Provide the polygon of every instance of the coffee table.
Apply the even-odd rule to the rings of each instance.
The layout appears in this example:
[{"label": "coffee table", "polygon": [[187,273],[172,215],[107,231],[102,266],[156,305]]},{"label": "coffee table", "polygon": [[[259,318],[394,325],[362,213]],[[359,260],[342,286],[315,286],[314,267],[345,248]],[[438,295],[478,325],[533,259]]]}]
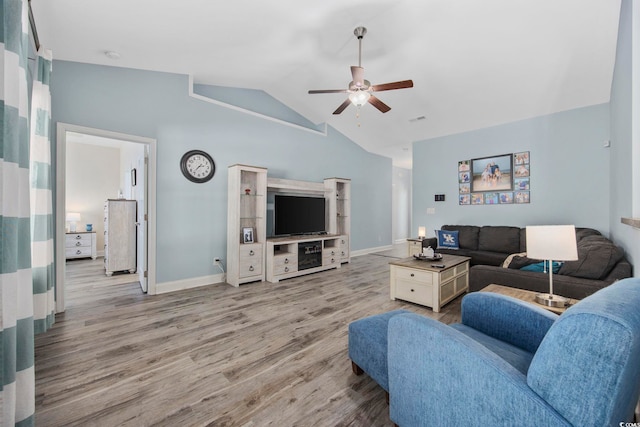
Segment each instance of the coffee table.
[{"label": "coffee table", "polygon": [[[441,307],[461,294],[468,291],[469,257],[445,254],[442,259],[435,261],[419,260],[412,257],[390,262],[390,300],[400,299],[432,308],[434,312],[439,312]],[[443,264],[443,268],[432,267],[435,264]]]},{"label": "coffee table", "polygon": [[[532,304],[539,307],[546,309],[557,314],[561,314],[569,307],[550,307],[535,302],[535,296],[538,292],[529,291],[496,284],[491,284],[480,290],[483,292],[492,292],[513,297]],[[578,302],[578,300],[570,299],[569,302],[569,306],[570,306]]]}]

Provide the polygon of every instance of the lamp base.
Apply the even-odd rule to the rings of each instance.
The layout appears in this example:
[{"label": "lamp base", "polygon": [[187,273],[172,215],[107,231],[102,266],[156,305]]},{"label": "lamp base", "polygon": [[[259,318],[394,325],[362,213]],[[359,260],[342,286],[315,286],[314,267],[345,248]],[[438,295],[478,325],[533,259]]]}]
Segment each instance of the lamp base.
[{"label": "lamp base", "polygon": [[535,301],[536,303],[550,307],[557,307],[561,308],[566,307],[569,303],[569,299],[564,297],[553,294],[535,294]]}]

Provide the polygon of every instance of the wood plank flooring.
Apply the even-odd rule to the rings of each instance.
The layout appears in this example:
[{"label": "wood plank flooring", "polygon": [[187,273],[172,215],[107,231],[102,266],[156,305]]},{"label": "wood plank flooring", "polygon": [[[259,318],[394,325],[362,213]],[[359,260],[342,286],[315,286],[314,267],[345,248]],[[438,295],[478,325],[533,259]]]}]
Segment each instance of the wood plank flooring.
[{"label": "wood plank flooring", "polygon": [[399,308],[404,308],[448,323],[459,321],[460,297],[436,313],[428,308],[389,299],[389,261],[396,255],[404,256],[404,246],[400,253],[390,252],[357,257],[340,269],[289,279],[276,284],[254,283],[235,288],[223,283],[157,296],[142,294],[135,275],[103,276],[102,259],[67,262],[67,312],[57,315],[55,325],[46,333],[35,336],[36,424],[42,426],[391,426],[383,390],[365,374],[359,377],[352,374],[347,351],[347,327],[350,322],[362,317]]}]

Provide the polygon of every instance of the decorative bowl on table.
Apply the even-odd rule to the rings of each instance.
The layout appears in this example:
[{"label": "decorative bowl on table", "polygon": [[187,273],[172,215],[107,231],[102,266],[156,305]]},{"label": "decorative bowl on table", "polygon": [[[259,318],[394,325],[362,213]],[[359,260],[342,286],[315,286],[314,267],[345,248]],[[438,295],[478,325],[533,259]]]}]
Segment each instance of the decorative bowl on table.
[{"label": "decorative bowl on table", "polygon": [[430,257],[420,253],[418,254],[414,254],[413,256],[414,258],[419,260],[434,261],[440,260],[443,258],[442,254],[435,253],[433,257]]}]

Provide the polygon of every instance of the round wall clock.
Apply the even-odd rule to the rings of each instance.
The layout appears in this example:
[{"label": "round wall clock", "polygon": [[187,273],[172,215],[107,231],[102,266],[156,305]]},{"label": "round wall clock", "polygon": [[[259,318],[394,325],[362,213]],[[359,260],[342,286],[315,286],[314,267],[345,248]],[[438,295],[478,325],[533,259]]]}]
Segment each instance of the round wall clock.
[{"label": "round wall clock", "polygon": [[184,176],[191,181],[197,183],[203,183],[208,181],[215,175],[215,164],[211,156],[207,153],[201,150],[192,150],[185,153],[182,157],[180,162],[181,170]]}]

